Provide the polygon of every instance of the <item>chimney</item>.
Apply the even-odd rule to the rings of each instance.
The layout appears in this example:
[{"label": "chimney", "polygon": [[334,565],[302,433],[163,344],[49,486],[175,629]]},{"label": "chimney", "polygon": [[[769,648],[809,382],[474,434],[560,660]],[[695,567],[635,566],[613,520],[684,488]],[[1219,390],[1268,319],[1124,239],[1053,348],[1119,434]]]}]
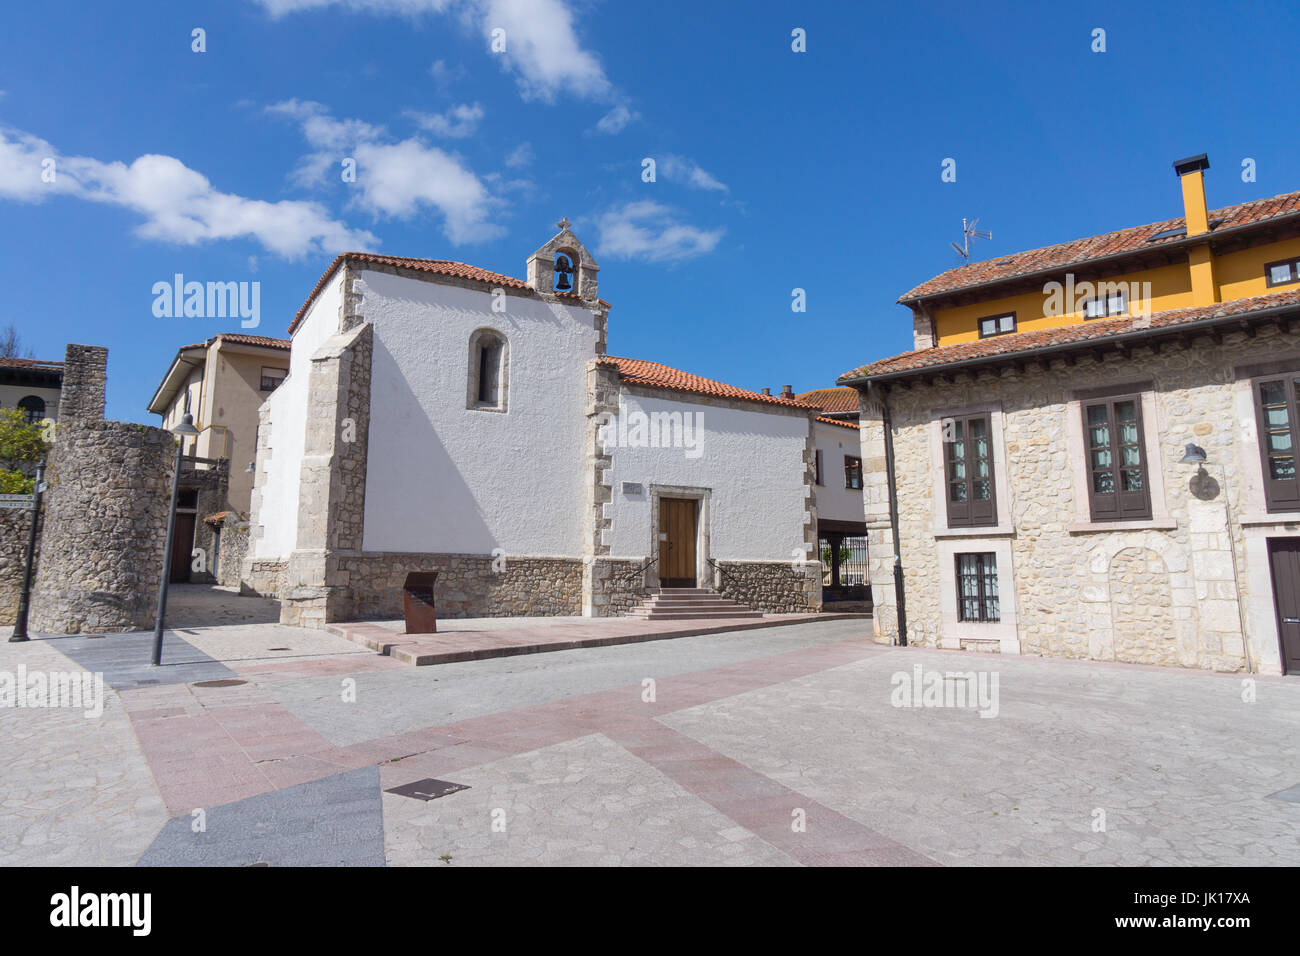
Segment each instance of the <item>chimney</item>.
[{"label": "chimney", "polygon": [[771,391],[769,387],[764,387],[761,389],[761,393],[766,396],[771,396]]},{"label": "chimney", "polygon": [[[1206,153],[1174,162],[1174,168],[1181,182],[1186,225],[1186,236],[1190,238],[1208,234],[1209,228],[1203,173],[1210,167]],[[1211,305],[1219,300],[1213,253],[1208,242],[1202,242],[1188,249],[1188,264],[1193,306]]]},{"label": "chimney", "polygon": [[69,422],[73,420],[92,421],[103,421],[105,412],[107,348],[69,343],[66,348],[58,415],[60,422]]},{"label": "chimney", "polygon": [[780,397],[785,400],[794,400],[794,395],[791,385],[784,385]]},{"label": "chimney", "polygon": [[1174,168],[1181,181],[1182,193],[1186,224],[1186,235],[1190,237],[1203,234],[1209,231],[1203,172],[1209,168],[1208,156],[1204,153],[1174,162]]}]

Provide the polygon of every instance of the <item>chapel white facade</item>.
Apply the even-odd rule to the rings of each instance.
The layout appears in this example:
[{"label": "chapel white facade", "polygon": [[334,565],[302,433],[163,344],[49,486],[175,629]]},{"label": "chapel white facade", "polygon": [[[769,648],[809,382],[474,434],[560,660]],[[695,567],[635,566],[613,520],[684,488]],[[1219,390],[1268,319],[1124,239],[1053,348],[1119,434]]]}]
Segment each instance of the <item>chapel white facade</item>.
[{"label": "chapel white facade", "polygon": [[606,355],[609,305],[598,296],[598,265],[564,221],[557,236],[528,258],[525,281],[451,261],[346,253],[334,260],[292,323],[289,376],[261,407],[249,545],[242,576],[247,588],[281,598],[281,622],[312,627],[331,620],[400,616],[404,577],[411,571],[437,571],[436,604],[441,617],[547,614],[611,615],[626,612],[659,586],[709,588],[758,610],[789,612],[821,608],[815,477],[815,405],[740,389],[653,363]]}]

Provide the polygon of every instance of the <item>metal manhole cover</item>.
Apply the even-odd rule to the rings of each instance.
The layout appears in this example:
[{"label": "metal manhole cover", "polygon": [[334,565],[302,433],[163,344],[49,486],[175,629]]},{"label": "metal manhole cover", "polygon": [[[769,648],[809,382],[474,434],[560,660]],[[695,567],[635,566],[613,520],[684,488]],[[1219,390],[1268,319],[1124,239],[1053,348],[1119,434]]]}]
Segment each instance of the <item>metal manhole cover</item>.
[{"label": "metal manhole cover", "polygon": [[463,785],[431,778],[427,778],[384,791],[397,795],[428,801],[459,791],[469,789],[468,785]]},{"label": "metal manhole cover", "polygon": [[273,647],[268,649],[268,651],[289,651],[293,648],[286,647]]},{"label": "metal manhole cover", "polygon": [[196,682],[191,686],[209,688],[223,688],[244,685],[248,681],[236,679],[218,679]]},{"label": "metal manhole cover", "polygon": [[99,634],[92,635],[86,635],[85,638],[87,640],[92,640],[105,639],[107,635]]}]

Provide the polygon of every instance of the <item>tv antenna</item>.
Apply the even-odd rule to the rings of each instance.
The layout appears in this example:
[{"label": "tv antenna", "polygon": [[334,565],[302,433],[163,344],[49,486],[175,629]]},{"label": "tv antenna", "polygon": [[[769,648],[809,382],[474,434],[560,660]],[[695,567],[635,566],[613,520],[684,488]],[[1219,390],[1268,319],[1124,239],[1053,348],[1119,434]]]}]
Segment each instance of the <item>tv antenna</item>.
[{"label": "tv antenna", "polygon": [[963,241],[961,246],[954,242],[950,243],[952,247],[964,260],[963,265],[969,264],[969,247],[971,239],[991,240],[992,236],[991,231],[982,231],[977,229],[979,218],[968,220],[963,217]]}]

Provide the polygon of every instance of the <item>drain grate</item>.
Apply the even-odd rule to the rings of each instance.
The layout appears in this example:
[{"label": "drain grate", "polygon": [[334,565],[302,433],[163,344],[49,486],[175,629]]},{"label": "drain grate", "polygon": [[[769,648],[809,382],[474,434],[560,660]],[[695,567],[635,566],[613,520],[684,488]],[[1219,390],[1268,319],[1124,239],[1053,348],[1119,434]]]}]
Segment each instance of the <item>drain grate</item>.
[{"label": "drain grate", "polygon": [[273,647],[268,649],[268,651],[289,651],[293,649],[289,647]]},{"label": "drain grate", "polygon": [[237,679],[218,679],[196,682],[191,686],[207,688],[223,688],[244,685],[248,681]]},{"label": "drain grate", "polygon": [[468,785],[464,785],[430,778],[420,780],[384,791],[397,795],[428,801],[439,798],[458,791],[469,789]]},{"label": "drain grate", "polygon": [[93,634],[91,635],[85,635],[85,640],[92,640],[105,639],[107,635],[99,634]]}]

